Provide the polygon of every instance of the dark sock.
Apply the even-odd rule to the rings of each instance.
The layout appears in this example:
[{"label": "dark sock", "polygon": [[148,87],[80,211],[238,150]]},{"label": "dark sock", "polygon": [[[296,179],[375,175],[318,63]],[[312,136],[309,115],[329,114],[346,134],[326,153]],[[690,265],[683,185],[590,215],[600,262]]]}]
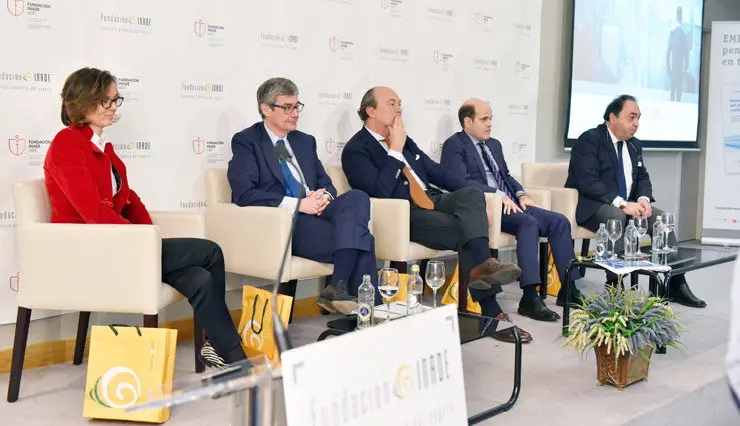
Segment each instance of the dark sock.
[{"label": "dark sock", "polygon": [[246,359],[248,359],[242,347],[241,343],[238,343],[237,345],[228,351],[224,354],[220,354],[226,363],[229,364]]},{"label": "dark sock", "polygon": [[480,238],[475,238],[468,241],[465,247],[471,255],[474,267],[484,262],[491,257],[489,247],[489,242],[488,238],[484,237],[478,237]]},{"label": "dark sock", "polygon": [[523,299],[537,298],[539,295],[536,288],[537,288],[537,284],[533,285],[528,285],[523,288]]},{"label": "dark sock", "polygon": [[334,252],[334,269],[330,286],[341,280],[348,282],[357,262],[359,254],[359,251],[355,249],[341,249]]},{"label": "dark sock", "polygon": [[484,298],[478,301],[481,307],[482,315],[489,317],[494,318],[503,312],[499,304],[497,302],[496,295]]}]

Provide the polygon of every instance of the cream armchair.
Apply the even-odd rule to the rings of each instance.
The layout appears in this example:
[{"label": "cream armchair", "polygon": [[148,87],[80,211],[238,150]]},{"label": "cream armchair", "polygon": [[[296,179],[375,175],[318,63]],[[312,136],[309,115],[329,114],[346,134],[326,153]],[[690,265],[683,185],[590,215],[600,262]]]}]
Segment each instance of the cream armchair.
[{"label": "cream armchair", "polygon": [[575,218],[575,213],[578,202],[578,190],[564,187],[567,178],[569,163],[565,162],[559,163],[523,163],[521,168],[522,174],[522,184],[530,188],[541,188],[550,191],[552,210],[562,214],[570,221],[573,240],[582,239],[581,255],[587,257],[591,238],[595,238],[596,234],[578,225]]},{"label": "cream armchair", "polygon": [[[18,309],[7,400],[14,403],[18,398],[32,309],[42,309],[80,312],[73,362],[76,366],[82,363],[90,316],[90,312],[128,313],[142,314],[145,327],[158,327],[158,312],[184,297],[173,288],[161,282],[161,237],[204,237],[205,223],[202,213],[151,213],[155,225],[116,225],[50,224],[51,208],[44,179],[13,182],[12,190],[17,222],[17,246],[21,281],[17,295]],[[204,370],[198,356],[202,342],[202,328],[194,321],[196,373]]]},{"label": "cream armchair", "polygon": [[[227,169],[208,169],[206,173],[207,209],[205,217],[207,237],[219,244],[224,252],[226,271],[263,279],[274,280],[279,271],[284,250],[291,226],[291,212],[286,209],[270,207],[240,207],[231,202],[231,188],[227,178]],[[296,256],[287,256],[281,280],[280,293],[295,296],[298,279],[328,276],[333,273],[333,265],[314,261]]]}]

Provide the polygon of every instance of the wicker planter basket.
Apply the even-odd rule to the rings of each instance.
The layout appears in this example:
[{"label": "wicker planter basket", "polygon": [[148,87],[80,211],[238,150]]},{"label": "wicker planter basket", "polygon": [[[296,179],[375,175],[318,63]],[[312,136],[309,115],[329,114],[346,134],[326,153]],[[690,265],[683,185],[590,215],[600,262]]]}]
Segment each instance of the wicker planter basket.
[{"label": "wicker planter basket", "polygon": [[632,357],[626,356],[620,356],[615,365],[614,353],[607,354],[606,345],[602,345],[594,348],[596,356],[597,366],[597,378],[599,387],[605,383],[610,383],[616,386],[620,391],[624,387],[636,382],[648,379],[649,360],[652,352],[652,347],[647,347],[642,350],[648,359],[646,360],[638,350]]}]

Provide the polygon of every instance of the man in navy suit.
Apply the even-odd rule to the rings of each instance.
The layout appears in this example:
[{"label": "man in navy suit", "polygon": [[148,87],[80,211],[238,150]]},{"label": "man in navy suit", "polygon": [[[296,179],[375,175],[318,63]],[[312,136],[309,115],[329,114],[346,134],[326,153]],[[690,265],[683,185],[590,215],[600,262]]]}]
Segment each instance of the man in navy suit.
[{"label": "man in navy suit", "polygon": [[[557,321],[561,317],[544,305],[535,287],[541,284],[538,265],[538,244],[540,236],[548,237],[554,260],[562,282],[565,282],[565,270],[570,261],[575,257],[569,222],[563,215],[540,208],[526,193],[521,184],[510,175],[500,142],[490,137],[492,113],[490,105],[481,99],[469,99],[459,108],[458,117],[463,130],[448,138],[442,147],[441,164],[465,180],[467,185],[488,192],[501,194],[503,204],[503,213],[501,219],[501,231],[517,236],[517,259],[522,272],[520,283],[523,293],[518,309],[519,314],[541,321]],[[558,293],[557,304],[563,307],[565,299],[565,288]],[[574,288],[572,302],[577,303],[580,293]]]},{"label": "man in navy suit", "polygon": [[[258,109],[263,120],[234,135],[232,142],[232,158],[228,166],[228,178],[232,191],[232,202],[240,206],[265,206],[298,210],[292,242],[292,255],[335,265],[332,281],[319,297],[319,305],[331,312],[338,311],[347,314],[357,307],[356,296],[364,274],[369,274],[376,289],[376,303],[381,303],[377,285],[377,269],[374,240],[368,228],[370,213],[370,199],[363,191],[353,190],[339,196],[317,155],[315,137],[297,130],[297,124],[303,105],[299,100],[297,87],[292,81],[284,78],[273,78],[264,82],[257,90]],[[294,159],[293,163],[279,159],[275,149],[286,149]]]},{"label": "man in navy suit", "polygon": [[[661,216],[664,212],[650,205],[653,201],[651,181],[643,159],[641,142],[634,136],[638,128],[641,115],[636,99],[629,95],[621,95],[608,105],[603,116],[604,123],[583,133],[575,144],[572,150],[566,187],[577,189],[579,194],[576,216],[578,224],[594,232],[598,230],[600,223],[606,223],[610,218],[618,219],[625,225],[629,217],[648,216],[648,233],[652,235],[652,229],[656,216]],[[670,281],[669,296],[672,300],[690,307],[705,307],[706,303],[695,296],[687,285],[684,274],[678,274]],[[607,278],[610,284],[615,284],[616,278],[615,274],[608,273]],[[622,249],[623,241],[620,237],[614,248],[618,251]],[[675,234],[670,232],[668,241],[671,245],[675,244]]]},{"label": "man in navy suit", "polygon": [[[366,192],[372,197],[408,200],[410,204],[410,240],[428,247],[441,250],[455,250],[459,252],[461,274],[471,274],[469,287],[473,300],[479,301],[484,315],[495,317],[503,314],[494,296],[501,291],[500,285],[511,283],[519,277],[520,271],[516,265],[502,264],[490,256],[486,207],[483,193],[475,188],[469,188],[463,180],[432,160],[407,136],[402,117],[401,100],[392,89],[385,87],[374,87],[367,91],[362,99],[358,113],[365,125],[346,143],[342,155],[342,166],[351,186]],[[505,341],[513,341],[512,334],[508,331],[495,336]],[[429,186],[434,185],[451,192],[444,193]],[[531,336],[526,332],[523,339],[531,341]]]}]

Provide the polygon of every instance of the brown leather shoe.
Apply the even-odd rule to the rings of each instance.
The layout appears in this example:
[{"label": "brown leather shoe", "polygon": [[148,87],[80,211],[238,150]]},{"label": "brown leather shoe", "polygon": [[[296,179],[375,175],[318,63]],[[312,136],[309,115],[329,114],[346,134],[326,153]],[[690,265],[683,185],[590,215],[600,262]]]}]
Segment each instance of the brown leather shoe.
[{"label": "brown leather shoe", "polygon": [[522,270],[515,264],[504,264],[493,258],[490,258],[476,266],[471,270],[469,287],[478,290],[488,290],[494,285],[503,285],[512,283],[518,280]]},{"label": "brown leather shoe", "polygon": [[[511,327],[503,330],[497,331],[490,335],[495,339],[507,343],[515,343],[514,335]],[[517,326],[515,326],[519,331],[520,337],[522,343],[530,343],[533,339],[531,334]],[[507,314],[503,312],[496,316],[496,319],[513,323],[512,319]]]}]

